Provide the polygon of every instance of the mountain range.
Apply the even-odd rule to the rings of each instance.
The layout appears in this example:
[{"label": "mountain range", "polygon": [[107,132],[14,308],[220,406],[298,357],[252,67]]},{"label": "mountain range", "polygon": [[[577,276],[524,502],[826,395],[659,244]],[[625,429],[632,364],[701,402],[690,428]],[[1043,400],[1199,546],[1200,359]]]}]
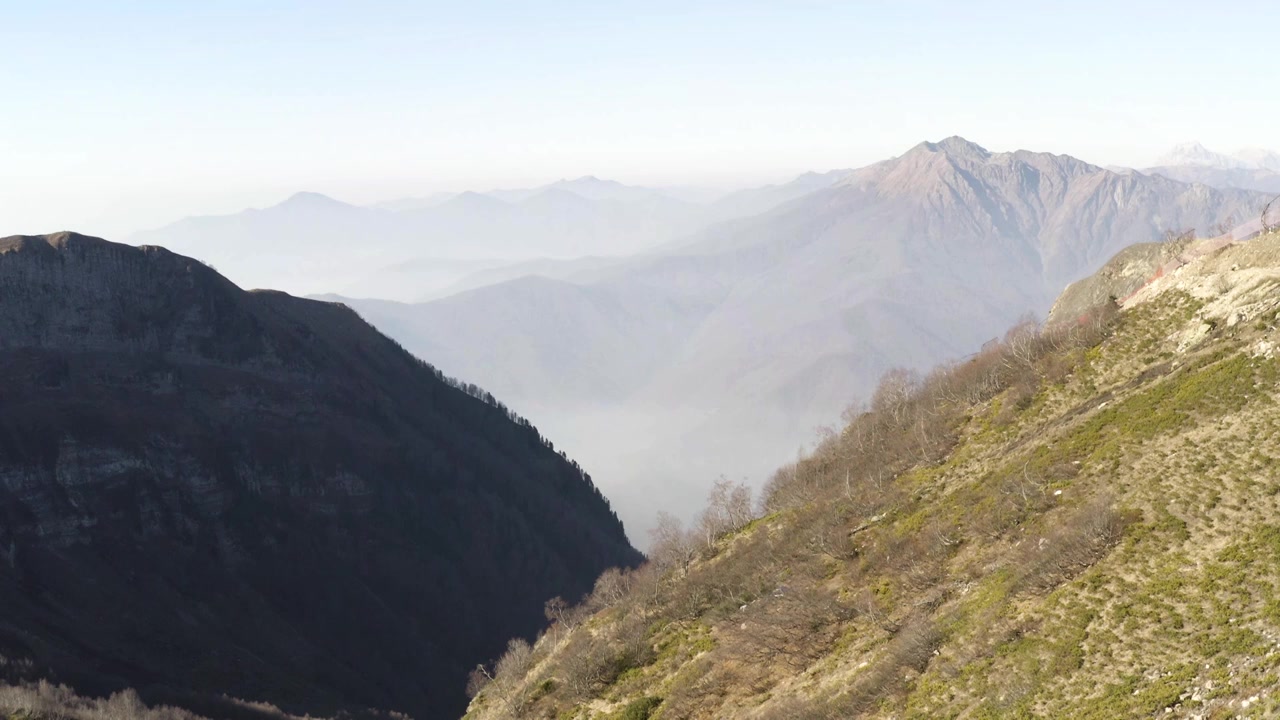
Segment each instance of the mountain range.
[{"label": "mountain range", "polygon": [[317,193],[301,192],[274,206],[221,216],[194,217],[127,237],[130,244],[163,246],[207,261],[243,287],[272,287],[305,295],[327,292],[411,301],[434,298],[478,283],[471,275],[534,262],[574,260],[585,256],[621,258],[677,241],[709,225],[732,218],[759,213],[840,178],[840,171],[807,174],[789,183],[737,192],[711,202],[694,202],[676,197],[684,193],[632,186],[593,177],[564,180],[535,188],[437,194],[422,198],[407,198],[366,207],[347,204]]},{"label": "mountain range", "polygon": [[868,397],[878,377],[890,367],[922,368],[972,352],[1027,312],[1043,316],[1064,285],[1093,271],[1124,246],[1190,228],[1209,234],[1225,219],[1252,217],[1269,198],[1259,193],[1182,183],[1161,176],[1115,173],[1067,156],[1024,151],[995,153],[955,136],[936,143],[922,143],[898,157],[844,174],[764,213],[722,222],[660,250],[563,279],[528,276],[417,304],[347,300],[364,318],[448,372],[477,382],[522,409],[593,471],[631,529],[650,527],[656,509],[678,507],[685,516],[717,474],[757,481],[813,437],[813,427],[831,424],[851,402]]},{"label": "mountain range", "polygon": [[0,683],[42,676],[96,696],[132,687],[149,703],[175,704],[215,717],[264,717],[226,697],[272,703],[292,713],[334,716],[373,709],[431,719],[460,715],[467,671],[499,653],[511,636],[532,634],[542,625],[545,600],[584,594],[603,570],[639,562],[616,516],[589,477],[531,426],[478,388],[451,381],[337,304],[298,299],[276,291],[245,292],[201,263],[155,247],[136,248],[70,233],[0,239],[0,618]]},{"label": "mountain range", "polygon": [[1280,173],[1280,152],[1259,148],[1246,148],[1229,155],[1210,150],[1197,142],[1188,142],[1176,146],[1156,161],[1155,166],[1178,166],[1185,165],[1209,167],[1224,169],[1262,169]]},{"label": "mountain range", "polygon": [[1144,169],[1144,173],[1161,175],[1178,181],[1200,183],[1219,188],[1240,188],[1280,194],[1280,152],[1256,148],[1241,150],[1231,155],[1217,153],[1195,142],[1180,145],[1158,160],[1155,166]]}]

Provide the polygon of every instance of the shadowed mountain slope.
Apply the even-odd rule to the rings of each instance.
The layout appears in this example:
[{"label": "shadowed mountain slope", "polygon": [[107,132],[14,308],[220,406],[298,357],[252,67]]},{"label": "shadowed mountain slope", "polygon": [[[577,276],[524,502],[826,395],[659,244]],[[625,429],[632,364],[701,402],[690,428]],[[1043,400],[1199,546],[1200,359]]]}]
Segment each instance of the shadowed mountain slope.
[{"label": "shadowed mountain slope", "polygon": [[475,388],[461,388],[381,335],[345,307],[268,292],[245,293],[199,262],[154,247],[134,248],[69,233],[0,239],[0,547],[0,656],[28,664],[91,694],[133,686],[147,699],[192,704],[223,692],[313,714],[372,707],[430,719],[457,715],[467,670],[497,652],[509,637],[540,627],[544,600],[585,592],[602,569],[638,560],[608,504],[578,466],[552,449],[536,430]]}]

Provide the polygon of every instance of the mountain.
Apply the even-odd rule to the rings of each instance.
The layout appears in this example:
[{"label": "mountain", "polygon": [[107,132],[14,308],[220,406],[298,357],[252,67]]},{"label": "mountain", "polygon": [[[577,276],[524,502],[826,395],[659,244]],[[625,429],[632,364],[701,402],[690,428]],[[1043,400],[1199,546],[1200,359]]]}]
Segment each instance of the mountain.
[{"label": "mountain", "polygon": [[1159,175],[1182,182],[1201,183],[1219,188],[1237,188],[1280,194],[1280,153],[1268,150],[1255,148],[1242,150],[1230,156],[1213,152],[1196,143],[1189,143],[1178,147],[1158,161],[1156,166],[1145,169],[1144,173]]},{"label": "mountain", "polygon": [[[423,301],[452,294],[458,288],[472,287],[487,284],[486,278],[497,276],[506,279],[526,274],[517,269],[538,261],[513,261],[491,258],[458,259],[435,257],[395,262],[367,271],[360,270],[342,278],[337,288],[346,296],[356,297],[402,299],[410,301]],[[324,299],[325,294],[312,294],[307,297]],[[569,263],[573,261],[545,261]]]},{"label": "mountain", "polygon": [[1280,152],[1261,148],[1248,148],[1237,152],[1234,156],[1249,166],[1280,173]]},{"label": "mountain", "polygon": [[837,173],[811,173],[783,186],[740,192],[713,204],[676,199],[669,191],[633,186],[589,176],[537,187],[486,192],[438,193],[420,198],[403,198],[367,207],[350,205],[316,193],[297,193],[278,205],[226,215],[188,218],[167,226],[133,234],[127,242],[138,245],[161,245],[208,262],[242,286],[279,288],[303,295],[334,293],[413,303],[477,285],[476,271],[519,266],[534,262],[624,257],[681,242],[712,223],[763,212],[834,180]]},{"label": "mountain", "polygon": [[[461,265],[482,262],[492,267],[543,258],[564,259],[634,253],[691,233],[705,224],[700,206],[668,198],[659,192],[586,177],[504,196],[471,192],[400,200],[372,207],[353,206],[315,193],[299,193],[275,206],[222,216],[189,218],[168,226],[131,235],[129,243],[162,245],[211,263],[242,286],[279,287],[302,294],[332,292],[362,294],[367,286],[384,287],[383,299],[414,300],[435,294],[474,271]],[[424,269],[418,273],[404,272],[415,267]]]},{"label": "mountain", "polygon": [[1221,189],[1241,189],[1272,193],[1280,193],[1280,173],[1260,168],[1222,168],[1194,165],[1182,165],[1180,166],[1160,166],[1143,169],[1143,173],[1161,176],[1184,183],[1198,183]]},{"label": "mountain", "polygon": [[1155,166],[1172,166],[1191,165],[1225,169],[1234,169],[1250,167],[1250,163],[1239,158],[1212,151],[1197,142],[1188,142],[1176,146],[1168,153],[1156,161]]},{"label": "mountain", "polygon": [[540,193],[550,191],[563,191],[592,201],[662,201],[677,204],[687,204],[661,190],[627,185],[611,180],[598,178],[594,176],[584,176],[576,179],[562,179],[548,185],[532,188],[527,188],[487,191],[486,195],[509,202],[520,202]]},{"label": "mountain", "polygon": [[455,197],[457,193],[443,192],[438,192],[422,197],[405,197],[373,204],[369,207],[394,211],[420,210],[437,206]]},{"label": "mountain", "polygon": [[[1177,272],[1151,277],[1121,310],[1109,299],[1053,329],[1020,323],[972,357],[947,363],[924,375],[887,374],[868,408],[770,480],[755,514],[733,484],[718,486],[693,528],[663,522],[648,564],[632,573],[603,575],[587,603],[565,611],[533,645],[516,641],[495,665],[492,682],[474,685],[468,720],[547,717],[826,720],[841,718],[1151,718],[1276,717],[1280,712],[1276,671],[1280,661],[1280,472],[1280,325],[1280,234],[1239,244],[1183,247],[1194,256]],[[1107,283],[1134,254],[1125,253],[1096,284]]]},{"label": "mountain", "polygon": [[543,602],[554,596],[578,597],[605,568],[638,561],[610,507],[587,476],[529,425],[472,385],[454,383],[371,328],[346,307],[270,292],[244,292],[205,265],[157,247],[136,248],[69,233],[0,241],[0,557],[0,680],[12,671],[41,674],[93,695],[134,687],[143,698],[210,713],[225,705],[224,694],[313,715],[377,708],[429,719],[460,715],[467,670],[499,652],[510,636],[532,634],[543,622]]},{"label": "mountain", "polygon": [[1176,146],[1168,153],[1157,160],[1155,166],[1196,166],[1220,169],[1243,169],[1266,170],[1280,173],[1280,153],[1264,148],[1246,148],[1229,155],[1211,151],[1195,141]]},{"label": "mountain", "polygon": [[360,269],[382,267],[400,258],[411,239],[395,211],[354,206],[316,193],[302,192],[268,208],[246,210],[236,214],[188,218],[160,229],[136,233],[127,240],[130,244],[164,246],[211,264],[243,287],[279,287],[297,291],[341,283]]},{"label": "mountain", "polygon": [[447,371],[489,387],[537,421],[594,471],[630,528],[649,528],[661,501],[684,508],[719,474],[757,479],[809,441],[814,427],[831,423],[852,403],[869,396],[879,375],[896,365],[922,370],[943,359],[971,353],[1027,312],[1044,316],[1063,285],[1093,271],[1127,244],[1159,238],[1168,229],[1198,228],[1207,233],[1228,217],[1249,218],[1268,200],[1264,195],[1180,183],[1160,177],[1117,174],[1069,157],[1030,152],[993,153],[960,138],[948,138],[860,170],[762,214],[718,224],[679,245],[567,281],[511,281],[420,305],[375,307],[353,300],[351,305],[371,322]]},{"label": "mountain", "polygon": [[726,220],[738,217],[746,217],[766,212],[785,203],[821,189],[829,187],[850,174],[852,170],[845,169],[822,172],[811,172],[805,173],[786,183],[742,190],[732,193],[715,201],[711,207],[711,211],[718,220]]}]

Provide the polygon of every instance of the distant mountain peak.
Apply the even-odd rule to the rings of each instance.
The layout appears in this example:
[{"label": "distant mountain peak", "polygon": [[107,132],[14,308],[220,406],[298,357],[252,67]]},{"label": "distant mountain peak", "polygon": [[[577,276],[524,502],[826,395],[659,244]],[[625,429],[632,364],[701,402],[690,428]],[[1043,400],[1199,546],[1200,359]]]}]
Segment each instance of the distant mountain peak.
[{"label": "distant mountain peak", "polygon": [[663,195],[658,191],[648,188],[628,185],[614,180],[601,178],[593,174],[572,179],[562,179],[535,191],[555,190],[568,192],[589,200],[627,200],[646,199]]},{"label": "distant mountain peak", "polygon": [[445,205],[459,205],[483,207],[495,207],[507,205],[506,201],[488,194],[471,191],[464,191],[443,203]]},{"label": "distant mountain peak", "polygon": [[302,191],[293,194],[274,207],[345,207],[347,204],[326,195],[317,192],[307,191]]},{"label": "distant mountain peak", "polygon": [[1263,169],[1273,172],[1280,172],[1280,153],[1268,149],[1255,147],[1242,149],[1235,153],[1233,157],[1246,163],[1252,167]]},{"label": "distant mountain peak", "polygon": [[634,190],[639,188],[631,188],[614,180],[602,179],[593,175],[588,175],[571,179],[561,179],[556,182],[546,186],[542,189],[561,189],[580,192],[615,192],[629,189]]},{"label": "distant mountain peak", "polygon": [[1220,168],[1241,168],[1249,166],[1245,162],[1227,155],[1210,150],[1197,141],[1189,141],[1177,145],[1168,153],[1157,160],[1155,165],[1160,167],[1190,165]]},{"label": "distant mountain peak", "polygon": [[540,189],[524,200],[522,204],[557,204],[562,206],[585,207],[590,205],[591,200],[561,184],[557,183]]}]

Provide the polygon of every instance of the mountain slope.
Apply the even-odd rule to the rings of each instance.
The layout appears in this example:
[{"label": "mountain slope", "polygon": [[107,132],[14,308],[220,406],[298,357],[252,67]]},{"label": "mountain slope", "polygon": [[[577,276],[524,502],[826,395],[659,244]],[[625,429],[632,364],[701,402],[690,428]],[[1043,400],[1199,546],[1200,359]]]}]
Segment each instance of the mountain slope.
[{"label": "mountain slope", "polygon": [[[879,375],[895,365],[918,368],[971,352],[1026,313],[1044,314],[1063,285],[1092,271],[1123,246],[1159,238],[1166,229],[1210,229],[1226,218],[1252,215],[1268,199],[1259,194],[1182,184],[1164,178],[1113,173],[1069,157],[1029,152],[993,153],[960,138],[950,138],[860,170],[763,214],[714,226],[675,248],[604,268],[579,296],[617,298],[626,308],[642,307],[654,320],[640,327],[621,313],[563,326],[556,319],[586,314],[566,307],[564,287],[505,284],[449,299],[446,304],[395,308],[395,319],[356,302],[352,305],[415,352],[434,353],[445,370],[480,382],[555,429],[554,435],[595,470],[631,528],[652,522],[655,486],[684,506],[717,474],[756,476],[785,459],[810,438],[812,427],[832,422],[848,404],[868,395]],[[557,395],[579,375],[491,353],[488,338],[512,338],[520,346],[612,349],[602,357],[576,356],[620,401],[612,406],[615,422],[603,421],[600,407],[577,408],[575,396]],[[657,429],[652,454],[635,449],[636,417]],[[654,359],[637,370],[636,358]]]},{"label": "mountain slope", "polygon": [[723,220],[760,214],[808,194],[829,187],[853,172],[849,169],[839,169],[823,172],[807,172],[785,183],[741,190],[732,193],[715,201],[711,206],[711,211],[715,218]]},{"label": "mountain slope", "polygon": [[1202,184],[1218,188],[1235,188],[1272,193],[1280,193],[1280,172],[1263,168],[1223,168],[1194,165],[1177,165],[1173,166],[1160,166],[1143,169],[1144,174],[1157,175],[1181,182]]},{"label": "mountain slope", "polygon": [[311,714],[369,707],[408,712],[419,718],[449,717],[459,708],[466,671],[513,636],[539,628],[546,598],[581,593],[603,569],[637,560],[616,517],[582,470],[549,447],[535,429],[491,401],[471,395],[381,336],[345,307],[268,292],[245,293],[200,263],[156,247],[135,248],[66,233],[0,241],[0,518],[0,644],[1,668],[32,665],[88,694],[135,686],[147,701],[175,702],[197,709],[223,692]]},{"label": "mountain slope", "polygon": [[1210,252],[1147,285],[1120,311],[1110,302],[1047,331],[1021,324],[975,357],[940,368],[924,378],[895,373],[884,378],[869,410],[770,481],[759,519],[733,519],[721,493],[690,536],[665,525],[651,564],[627,576],[602,578],[589,604],[569,612],[531,648],[516,645],[498,664],[495,681],[479,689],[467,718],[721,718],[811,720],[858,717],[1133,718],[1274,717],[1280,710],[1280,477],[1277,436],[1280,431],[1280,234]]}]

